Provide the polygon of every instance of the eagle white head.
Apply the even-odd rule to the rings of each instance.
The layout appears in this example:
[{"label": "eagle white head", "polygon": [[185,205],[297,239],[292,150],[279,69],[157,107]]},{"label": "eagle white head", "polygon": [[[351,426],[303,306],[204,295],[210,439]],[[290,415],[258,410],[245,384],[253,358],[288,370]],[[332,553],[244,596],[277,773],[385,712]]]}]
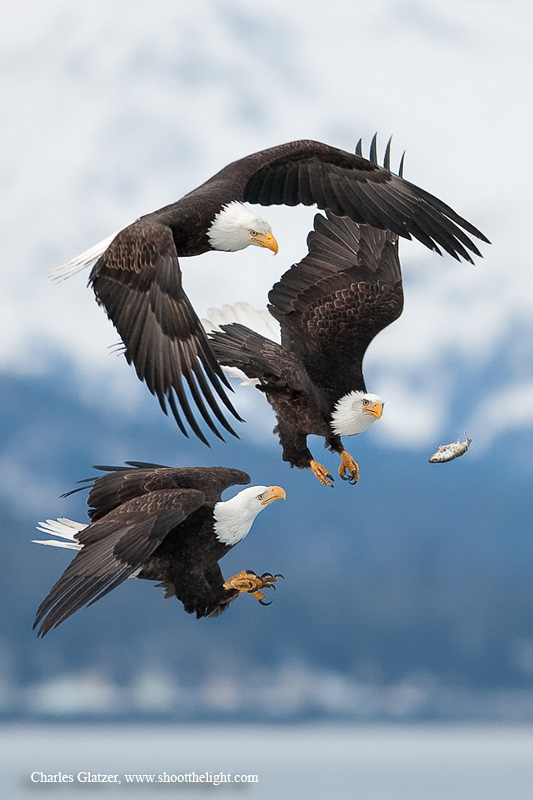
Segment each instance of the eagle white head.
[{"label": "eagle white head", "polygon": [[214,508],[214,516],[215,522],[214,527],[216,538],[224,544],[233,546],[243,539],[248,533],[256,516],[268,505],[272,502],[279,499],[285,499],[286,495],[284,489],[278,486],[253,486],[243,490],[229,500],[218,502]]},{"label": "eagle white head", "polygon": [[235,252],[251,245],[267,248],[277,254],[278,244],[272,233],[271,228],[268,222],[254,214],[252,210],[242,203],[235,201],[224,206],[216,216],[207,232],[209,243],[214,250]]},{"label": "eagle white head", "polygon": [[381,418],[383,412],[384,402],[381,397],[375,394],[358,391],[353,391],[343,396],[336,404],[332,413],[331,428],[336,435],[343,436],[355,435],[364,431],[377,420]]}]

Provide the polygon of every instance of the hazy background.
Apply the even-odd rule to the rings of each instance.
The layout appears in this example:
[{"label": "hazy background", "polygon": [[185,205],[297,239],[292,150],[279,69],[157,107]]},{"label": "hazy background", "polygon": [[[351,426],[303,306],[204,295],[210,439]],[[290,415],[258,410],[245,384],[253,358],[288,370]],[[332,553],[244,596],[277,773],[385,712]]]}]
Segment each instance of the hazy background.
[{"label": "hazy background", "polygon": [[[362,2],[165,2],[22,0],[5,13],[0,31],[2,117],[0,154],[2,250],[0,309],[0,512],[2,516],[0,712],[8,721],[243,721],[253,714],[268,722],[470,721],[529,722],[533,719],[533,545],[531,531],[533,456],[533,285],[529,242],[531,166],[529,151],[532,11],[528,2],[378,0]],[[211,447],[183,439],[121,357],[108,352],[118,338],[86,287],[87,272],[57,285],[47,277],[52,269],[142,214],[175,200],[235,158],[295,138],[314,138],[351,151],[361,135],[367,144],[377,130],[382,149],[393,134],[393,164],[406,149],[405,176],[448,202],[492,239],[474,266],[442,258],[409,241],[401,243],[406,299],[404,315],[372,344],[365,365],[367,386],[387,399],[383,420],[348,445],[362,469],[356,488],[337,481],[334,491],[319,486],[312,475],[282,465],[271,412],[259,393],[237,388],[236,404],[247,420],[238,440]],[[255,483],[281,483],[289,497],[260,516],[249,538],[222,563],[226,575],[244,568],[279,571],[287,576],[268,609],[241,597],[221,619],[196,621],[150,586],[130,582],[90,609],[81,611],[41,642],[30,632],[35,609],[68,562],[68,554],[30,544],[37,520],[60,516],[84,519],[84,497],[58,498],[97,463],[119,464],[130,458],[173,464],[227,464],[247,469]],[[243,299],[262,307],[271,284],[303,254],[313,209],[263,209],[281,246],[277,258],[253,248],[238,254],[211,254],[182,262],[185,288],[202,316],[209,306]],[[429,465],[426,460],[437,447],[466,433],[474,440],[468,455],[447,465]],[[314,452],[333,470],[338,464],[315,441]]]}]

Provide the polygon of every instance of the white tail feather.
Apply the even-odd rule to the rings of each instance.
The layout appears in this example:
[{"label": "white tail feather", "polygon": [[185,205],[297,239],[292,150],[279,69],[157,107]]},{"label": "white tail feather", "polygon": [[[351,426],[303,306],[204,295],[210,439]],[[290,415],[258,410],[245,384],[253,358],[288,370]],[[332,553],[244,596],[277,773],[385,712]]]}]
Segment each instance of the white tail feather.
[{"label": "white tail feather", "polygon": [[[278,343],[281,341],[280,329],[279,325],[266,309],[255,309],[249,304],[245,302],[238,302],[232,305],[226,304],[220,308],[209,308],[207,312],[208,317],[201,320],[204,329],[207,333],[221,331],[220,326],[237,322],[244,325],[259,334]],[[244,372],[238,368],[221,364],[223,370],[230,376],[241,380],[241,385],[256,387],[261,382],[254,378],[248,378]]]},{"label": "white tail feather", "polygon": [[56,540],[32,540],[32,542],[49,546],[53,546],[68,549],[80,550],[82,545],[76,541],[75,535],[86,528],[86,524],[79,523],[66,518],[60,518],[56,520],[46,520],[46,522],[40,522],[37,526],[37,530],[41,531],[48,534],[60,537],[64,541]]},{"label": "white tail feather", "polygon": [[56,520],[46,520],[46,522],[38,522],[37,529],[43,532],[59,536],[65,539],[75,540],[75,534],[83,530],[87,527],[87,524],[74,521],[67,518],[59,518]]},{"label": "white tail feather", "polygon": [[266,309],[255,309],[249,303],[238,302],[232,305],[226,304],[220,308],[209,308],[207,312],[207,319],[201,320],[204,329],[208,332],[220,331],[220,325],[238,322],[263,336],[279,343],[281,340],[280,329],[279,325]]},{"label": "white tail feather", "polygon": [[63,541],[55,540],[30,540],[34,543],[40,544],[42,545],[58,547],[64,549],[70,549],[78,551],[82,549],[82,545],[78,543],[72,542]]},{"label": "white tail feather", "polygon": [[239,384],[245,386],[250,386],[254,387],[259,385],[260,383],[259,379],[253,378],[249,378],[241,369],[221,364],[223,371],[228,375],[232,377],[240,379],[241,383]]},{"label": "white tail feather", "polygon": [[74,258],[53,270],[50,274],[50,278],[54,281],[62,281],[71,277],[86,268],[92,265],[106,250],[120,231],[117,231]]},{"label": "white tail feather", "polygon": [[[47,520],[38,524],[36,529],[43,532],[61,537],[62,541],[56,539],[44,540],[32,540],[32,543],[72,550],[80,551],[84,546],[76,540],[75,535],[89,526],[66,518],[60,518],[56,520]],[[136,578],[142,570],[142,564],[132,574],[127,577],[131,578]]]}]

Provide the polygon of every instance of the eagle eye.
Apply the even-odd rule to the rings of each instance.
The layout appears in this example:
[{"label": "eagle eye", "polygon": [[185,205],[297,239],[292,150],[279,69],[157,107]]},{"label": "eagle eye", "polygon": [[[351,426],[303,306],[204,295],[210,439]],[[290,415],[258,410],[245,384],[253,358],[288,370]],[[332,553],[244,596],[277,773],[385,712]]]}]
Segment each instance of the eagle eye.
[{"label": "eagle eye", "polygon": [[250,230],[250,235],[253,236],[257,236],[258,234],[258,232],[254,230]]}]

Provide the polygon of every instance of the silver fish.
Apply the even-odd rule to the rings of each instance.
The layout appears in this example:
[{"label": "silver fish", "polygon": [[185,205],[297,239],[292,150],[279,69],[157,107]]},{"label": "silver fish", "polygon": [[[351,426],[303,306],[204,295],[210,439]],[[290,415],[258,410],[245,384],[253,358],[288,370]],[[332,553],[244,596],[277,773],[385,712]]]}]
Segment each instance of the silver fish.
[{"label": "silver fish", "polygon": [[438,450],[428,459],[429,463],[442,463],[450,461],[465,454],[470,446],[472,440],[465,434],[465,441],[461,442],[459,439],[452,443],[445,445],[439,446]]}]

